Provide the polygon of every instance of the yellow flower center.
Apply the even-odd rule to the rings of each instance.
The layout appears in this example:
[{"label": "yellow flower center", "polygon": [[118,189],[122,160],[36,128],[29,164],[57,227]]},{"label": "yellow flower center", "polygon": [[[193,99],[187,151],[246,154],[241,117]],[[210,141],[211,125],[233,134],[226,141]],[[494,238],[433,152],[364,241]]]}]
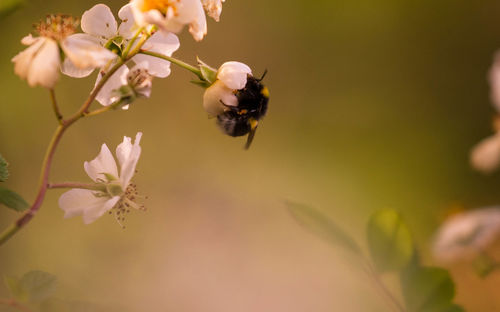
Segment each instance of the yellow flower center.
[{"label": "yellow flower center", "polygon": [[177,6],[180,1],[181,0],[144,0],[142,1],[142,5],[140,8],[141,11],[146,12],[152,10],[157,10],[161,13],[166,16],[170,14],[177,15]]}]

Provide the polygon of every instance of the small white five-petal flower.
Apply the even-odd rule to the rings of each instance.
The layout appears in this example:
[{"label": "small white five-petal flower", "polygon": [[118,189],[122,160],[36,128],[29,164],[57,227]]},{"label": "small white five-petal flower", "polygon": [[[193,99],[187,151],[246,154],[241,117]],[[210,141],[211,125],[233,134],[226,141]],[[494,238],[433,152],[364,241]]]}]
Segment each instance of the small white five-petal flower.
[{"label": "small white five-petal flower", "polygon": [[84,163],[84,169],[91,179],[95,182],[96,190],[84,189],[77,188],[66,192],[59,198],[59,205],[65,212],[64,218],[68,218],[81,215],[85,224],[91,223],[110,210],[115,209],[115,216],[119,222],[123,216],[130,208],[143,209],[143,207],[138,205],[135,201],[137,196],[135,185],[131,183],[141,152],[140,142],[142,134],[140,131],[136,136],[134,144],[129,137],[124,137],[123,141],[116,149],[116,156],[118,160],[119,170],[116,162],[106,144],[102,145],[100,153],[94,160]]},{"label": "small white five-petal flower", "polygon": [[209,87],[205,91],[203,99],[203,106],[210,116],[216,116],[222,113],[226,110],[226,106],[238,107],[238,100],[235,94],[237,90],[240,90],[244,88],[247,82],[248,75],[252,75],[251,69],[245,64],[239,62],[231,61],[221,65],[217,72],[217,80]]},{"label": "small white five-petal flower", "polygon": [[29,85],[33,87],[39,85],[48,88],[53,88],[59,77],[59,72],[61,68],[61,56],[60,49],[64,54],[64,64],[75,67],[79,70],[87,71],[102,66],[115,57],[116,55],[93,40],[80,36],[83,34],[74,34],[78,23],[74,18],[64,15],[49,15],[45,20],[37,25],[36,29],[40,36],[35,38],[31,34],[23,38],[21,42],[29,47],[15,56],[12,60],[15,65],[14,69],[16,74],[22,78],[27,80]]}]

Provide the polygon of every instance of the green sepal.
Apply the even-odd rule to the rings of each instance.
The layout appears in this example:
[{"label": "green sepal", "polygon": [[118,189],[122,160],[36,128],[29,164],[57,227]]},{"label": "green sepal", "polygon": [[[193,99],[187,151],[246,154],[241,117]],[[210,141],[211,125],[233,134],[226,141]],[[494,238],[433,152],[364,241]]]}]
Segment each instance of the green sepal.
[{"label": "green sepal", "polygon": [[21,212],[29,208],[29,204],[18,194],[6,188],[0,187],[0,204],[2,204],[9,208],[10,208],[16,211]]},{"label": "green sepal", "polygon": [[7,161],[3,158],[1,154],[0,155],[0,182],[4,182],[7,180],[9,176],[8,165]]},{"label": "green sepal", "polygon": [[205,81],[209,83],[209,85],[213,84],[217,79],[217,70],[204,63],[198,56],[197,59],[201,73],[201,74]]},{"label": "green sepal", "polygon": [[407,226],[397,212],[393,210],[383,210],[377,212],[372,215],[367,225],[367,239],[372,259],[376,268],[379,272],[398,271],[406,267],[412,259],[415,249],[412,236]]},{"label": "green sepal", "polygon": [[346,233],[329,218],[319,211],[306,205],[292,202],[286,202],[289,211],[298,223],[308,230],[324,239],[334,245],[342,247],[346,250],[358,256],[362,256],[362,252],[361,249],[354,239]]},{"label": "green sepal", "polygon": [[206,89],[207,88],[211,86],[212,85],[208,82],[200,80],[191,80],[190,82],[201,87]]}]

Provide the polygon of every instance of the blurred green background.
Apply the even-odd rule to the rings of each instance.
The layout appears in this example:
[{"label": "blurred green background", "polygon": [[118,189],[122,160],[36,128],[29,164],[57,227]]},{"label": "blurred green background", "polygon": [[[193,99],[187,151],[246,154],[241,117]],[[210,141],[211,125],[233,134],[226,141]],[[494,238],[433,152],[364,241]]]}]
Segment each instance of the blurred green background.
[{"label": "blurred green background", "polygon": [[[500,174],[484,176],[473,171],[468,164],[468,151],[480,139],[490,134],[492,113],[486,76],[495,51],[500,47],[500,1],[472,1],[320,0],[314,1],[280,0],[226,1],[220,23],[209,21],[208,37],[197,44],[185,30],[180,36],[182,46],[175,56],[194,64],[196,55],[215,67],[231,59],[248,63],[258,77],[267,68],[265,81],[271,92],[270,106],[250,151],[243,151],[244,140],[223,136],[202,109],[202,89],[188,82],[193,75],[173,66],[170,78],[155,81],[151,99],[137,101],[128,112],[116,112],[80,121],[67,132],[56,155],[50,181],[88,181],[82,162],[95,158],[103,141],[113,150],[124,135],[135,136],[136,131],[143,131],[143,152],[135,179],[142,194],[148,195],[147,213],[132,213],[123,231],[109,215],[86,227],[80,218],[65,220],[56,202],[61,191],[50,191],[43,206],[31,224],[0,249],[0,275],[18,275],[35,268],[56,274],[61,282],[61,296],[124,307],[132,311],[293,311],[386,311],[386,306],[375,294],[362,274],[343,254],[301,229],[289,216],[283,202],[288,199],[306,203],[324,210],[351,234],[364,242],[364,226],[371,211],[388,207],[400,210],[413,230],[427,264],[434,264],[428,248],[435,230],[449,210],[456,207],[471,208],[499,203]],[[29,0],[23,8],[0,20],[2,43],[0,51],[0,151],[11,164],[11,177],[7,185],[33,201],[43,154],[56,125],[46,89],[30,87],[13,74],[11,58],[23,48],[19,40],[32,30],[31,25],[49,13],[68,13],[78,16],[98,2]],[[498,292],[499,273],[481,281],[467,265],[450,268],[457,283],[457,301],[470,311],[500,311]],[[62,78],[56,89],[64,114],[69,115],[79,107],[94,84],[94,77],[78,80]],[[1,229],[17,219],[14,212],[0,210]],[[125,1],[106,1],[115,14]],[[6,297],[7,290],[0,286],[0,297]]]}]

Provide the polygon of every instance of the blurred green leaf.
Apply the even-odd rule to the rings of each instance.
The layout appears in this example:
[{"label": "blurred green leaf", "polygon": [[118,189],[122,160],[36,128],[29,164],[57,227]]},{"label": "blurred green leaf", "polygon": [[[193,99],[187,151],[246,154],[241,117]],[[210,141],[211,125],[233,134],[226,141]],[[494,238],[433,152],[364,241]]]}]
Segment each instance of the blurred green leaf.
[{"label": "blurred green leaf", "polygon": [[20,280],[18,278],[9,276],[4,276],[4,282],[6,286],[9,290],[13,298],[20,301],[26,301],[27,297],[26,293],[22,288],[20,284]]},{"label": "blurred green leaf", "polygon": [[8,189],[1,187],[0,188],[0,204],[2,204],[16,211],[20,212],[25,210],[29,208],[29,205],[21,196],[14,192]]},{"label": "blurred green leaf", "polygon": [[286,202],[289,210],[296,221],[307,229],[325,239],[334,245],[338,245],[357,255],[362,255],[359,245],[347,234],[334,223],[334,222],[317,210],[306,205],[290,202]]},{"label": "blurred green leaf", "polygon": [[24,4],[24,0],[0,0],[0,19],[8,15],[18,9]]},{"label": "blurred green leaf", "polygon": [[460,307],[451,303],[455,294],[455,289],[454,284],[447,270],[441,268],[431,267],[423,267],[415,266],[410,268],[401,274],[401,282],[403,295],[408,309],[412,312],[455,312],[462,311]]},{"label": "blurred green leaf", "polygon": [[51,296],[55,292],[57,283],[57,279],[55,275],[41,271],[30,271],[23,276],[20,281],[20,286],[23,291],[27,294],[28,301],[33,302],[39,302],[44,300]]},{"label": "blurred green leaf", "polygon": [[8,165],[7,161],[3,158],[1,154],[0,155],[0,182],[5,182],[8,178],[9,174],[8,169]]},{"label": "blurred green leaf", "polygon": [[378,271],[382,272],[391,271],[397,271],[403,269],[410,261],[414,253],[413,239],[409,230],[399,214],[393,210],[382,210],[372,215],[367,226],[367,239],[372,259]]}]

